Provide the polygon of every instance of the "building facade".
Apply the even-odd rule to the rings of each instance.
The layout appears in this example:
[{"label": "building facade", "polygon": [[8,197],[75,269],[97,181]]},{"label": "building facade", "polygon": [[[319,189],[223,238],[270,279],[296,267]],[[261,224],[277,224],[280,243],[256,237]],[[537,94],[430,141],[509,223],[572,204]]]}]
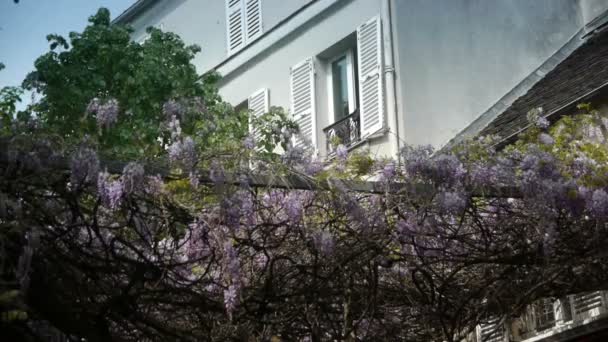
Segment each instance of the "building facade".
[{"label": "building facade", "polygon": [[147,26],[154,26],[179,34],[187,43],[201,45],[202,51],[193,62],[201,74],[215,69],[223,77],[219,84],[220,94],[233,105],[248,104],[257,114],[271,106],[279,106],[288,110],[302,127],[302,141],[309,141],[323,157],[331,152],[329,141],[339,141],[350,146],[368,149],[373,154],[394,156],[403,143],[442,146],[499,102],[509,103],[503,96],[540,68],[547,61],[557,62],[579,44],[588,24],[608,7],[607,0],[510,0],[506,1],[460,0],[221,0],[206,1],[186,0],[139,0],[115,21],[134,26],[133,40],[144,40]]},{"label": "building facade", "polygon": [[[525,110],[552,104],[537,102],[556,89],[574,103],[591,83],[570,83],[588,64],[578,65],[578,71],[569,67],[577,60],[595,65],[592,90],[603,88],[608,79],[608,64],[594,63],[604,52],[593,48],[593,35],[608,23],[608,0],[204,0],[139,0],[114,21],[133,25],[135,42],[145,40],[147,27],[153,26],[179,34],[186,43],[200,45],[203,51],[193,60],[200,74],[215,70],[222,75],[218,90],[224,99],[235,106],[249,109],[252,115],[260,115],[273,106],[284,107],[300,125],[301,133],[295,143],[312,145],[321,157],[332,155],[335,141],[380,156],[395,157],[403,144],[427,144],[442,147],[485,132],[510,135],[524,127]],[[543,301],[530,307],[522,317],[515,319],[494,318],[477,328],[470,338],[476,341],[568,341],[605,329],[608,306],[606,292],[594,292]],[[560,105],[554,111],[567,108]]]}]

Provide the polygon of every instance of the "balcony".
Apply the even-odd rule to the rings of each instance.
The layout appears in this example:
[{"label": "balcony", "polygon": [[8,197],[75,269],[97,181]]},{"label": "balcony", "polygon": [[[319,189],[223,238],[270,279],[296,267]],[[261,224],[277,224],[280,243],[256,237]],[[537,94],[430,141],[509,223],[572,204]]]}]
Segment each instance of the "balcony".
[{"label": "balcony", "polygon": [[478,326],[473,337],[465,339],[466,341],[487,342],[503,342],[507,341],[522,342],[538,342],[548,340],[562,340],[566,338],[580,335],[582,328],[588,334],[601,329],[606,329],[608,325],[608,293],[603,290],[567,296],[557,300],[543,299],[531,305],[521,317],[504,322],[496,318]]},{"label": "balcony", "polygon": [[334,153],[337,145],[341,144],[347,147],[347,148],[352,146],[361,140],[360,131],[360,120],[359,111],[357,110],[347,116],[327,127],[323,131],[326,137],[326,142],[327,154],[330,155]]}]

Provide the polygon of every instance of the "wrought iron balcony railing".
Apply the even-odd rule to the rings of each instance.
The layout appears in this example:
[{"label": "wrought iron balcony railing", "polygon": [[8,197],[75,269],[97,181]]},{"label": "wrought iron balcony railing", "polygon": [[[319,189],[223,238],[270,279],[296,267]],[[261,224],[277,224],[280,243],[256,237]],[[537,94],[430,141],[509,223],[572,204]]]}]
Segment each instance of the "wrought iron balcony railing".
[{"label": "wrought iron balcony railing", "polygon": [[334,153],[337,145],[340,144],[349,147],[360,141],[360,120],[359,111],[355,110],[354,112],[329,126],[323,129],[326,137],[326,146],[328,155]]}]

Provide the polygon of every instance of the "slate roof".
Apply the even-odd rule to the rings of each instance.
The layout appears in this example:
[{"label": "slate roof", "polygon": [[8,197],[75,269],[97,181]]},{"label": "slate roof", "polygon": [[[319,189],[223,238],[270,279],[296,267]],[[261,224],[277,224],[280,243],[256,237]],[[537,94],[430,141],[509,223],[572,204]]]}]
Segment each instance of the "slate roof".
[{"label": "slate roof", "polygon": [[552,121],[569,111],[574,112],[577,104],[588,101],[592,98],[606,92],[608,81],[608,30],[603,30],[590,37],[580,46],[536,83],[522,96],[517,99],[482,130],[478,135],[498,135],[505,144],[514,138],[519,132],[527,127],[528,123],[526,118],[528,111],[535,108],[542,107],[545,115]]}]

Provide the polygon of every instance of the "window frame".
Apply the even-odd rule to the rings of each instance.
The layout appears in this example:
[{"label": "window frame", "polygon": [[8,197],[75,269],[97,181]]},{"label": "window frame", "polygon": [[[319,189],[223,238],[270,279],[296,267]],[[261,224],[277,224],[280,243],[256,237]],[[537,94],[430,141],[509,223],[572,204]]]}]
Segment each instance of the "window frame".
[{"label": "window frame", "polygon": [[333,64],[344,57],[346,57],[347,73],[348,103],[349,111],[348,115],[352,114],[357,108],[357,89],[355,73],[355,57],[353,48],[345,49],[328,60],[326,65],[327,79],[328,110],[330,123],[331,124],[337,123],[334,103],[333,72]]}]

